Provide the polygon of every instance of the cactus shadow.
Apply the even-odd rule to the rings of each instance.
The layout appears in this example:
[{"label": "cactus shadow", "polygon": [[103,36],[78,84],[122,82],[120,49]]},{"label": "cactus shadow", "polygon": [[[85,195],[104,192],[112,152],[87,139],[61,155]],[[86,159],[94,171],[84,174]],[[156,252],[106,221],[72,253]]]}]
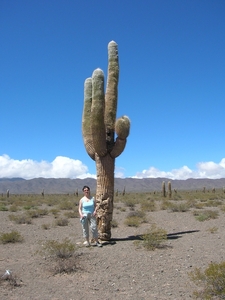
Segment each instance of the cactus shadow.
[{"label": "cactus shadow", "polygon": [[[114,245],[118,242],[129,241],[136,241],[144,239],[142,234],[139,235],[133,235],[125,237],[113,238],[112,238],[108,241],[104,241],[104,245]],[[195,233],[201,231],[199,230],[191,230],[187,231],[182,231],[173,233],[169,233],[167,234],[167,238],[168,240],[172,240],[181,238],[184,234],[190,234]]]}]

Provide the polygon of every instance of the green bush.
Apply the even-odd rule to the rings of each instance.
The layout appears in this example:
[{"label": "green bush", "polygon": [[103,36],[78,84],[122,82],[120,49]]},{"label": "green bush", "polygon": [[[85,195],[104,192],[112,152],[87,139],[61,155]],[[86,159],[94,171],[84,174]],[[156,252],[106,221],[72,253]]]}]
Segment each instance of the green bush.
[{"label": "green bush", "polygon": [[194,291],[194,296],[203,299],[225,299],[225,262],[217,263],[213,263],[213,262],[209,264],[209,266],[203,271],[201,271],[200,268],[195,268],[195,270],[189,273],[189,275],[192,281],[198,286],[200,286],[200,290],[196,291]]},{"label": "green bush", "polygon": [[210,207],[217,207],[221,205],[222,205],[222,201],[220,200],[209,200],[207,201],[205,206]]},{"label": "green bush", "polygon": [[58,218],[60,219],[56,219],[55,224],[58,226],[68,226],[69,222],[68,219],[62,218]]},{"label": "green bush", "polygon": [[18,210],[18,206],[14,204],[10,206],[9,209],[10,212],[17,212]]},{"label": "green bush", "polygon": [[30,216],[24,213],[25,214],[17,215],[19,216],[14,215],[10,215],[8,216],[10,220],[15,222],[17,224],[31,224],[32,222],[32,220]]},{"label": "green bush", "polygon": [[0,206],[0,211],[8,211],[8,209],[6,205],[2,204]]},{"label": "green bush", "polygon": [[175,212],[185,212],[189,210],[189,204],[186,202],[182,202],[180,203],[170,203],[169,208],[170,211]]},{"label": "green bush", "polygon": [[142,223],[146,222],[145,213],[142,211],[133,211],[131,212],[130,212],[124,221],[124,224],[131,227],[139,227],[141,223]]},{"label": "green bush", "polygon": [[12,243],[21,242],[23,241],[23,237],[21,235],[18,231],[12,231],[8,233],[3,233],[0,235],[0,239],[1,243],[5,244],[8,243]]},{"label": "green bush", "polygon": [[70,257],[75,253],[76,249],[77,249],[75,244],[71,243],[71,241],[67,238],[66,238],[61,242],[60,242],[53,240],[46,241],[41,251],[40,251],[41,253],[50,254],[50,255],[58,258],[62,258],[66,259]]},{"label": "green bush", "polygon": [[33,210],[34,209],[30,210],[26,213],[32,218],[37,218],[41,217],[45,215],[48,215],[48,210],[46,209],[37,209]]},{"label": "green bush", "polygon": [[150,229],[148,229],[146,233],[141,236],[141,243],[145,249],[150,250],[154,250],[157,248],[161,248],[165,247],[165,244],[162,243],[166,240],[167,240],[167,232],[163,229],[159,228],[158,229],[156,225],[152,225]]},{"label": "green bush", "polygon": [[140,218],[136,216],[129,216],[131,217],[127,217],[124,222],[124,224],[130,227],[139,227],[141,223],[141,218]]},{"label": "green bush", "polygon": [[166,210],[170,207],[171,203],[171,202],[167,200],[163,200],[161,203],[160,208],[162,210]]},{"label": "green bush", "polygon": [[204,221],[212,219],[216,219],[218,216],[218,211],[209,210],[205,210],[203,211],[194,211],[193,213],[197,220],[200,221]]},{"label": "green bush", "polygon": [[141,210],[147,212],[151,212],[156,211],[156,205],[154,200],[146,199],[148,200],[142,200],[141,203]]}]

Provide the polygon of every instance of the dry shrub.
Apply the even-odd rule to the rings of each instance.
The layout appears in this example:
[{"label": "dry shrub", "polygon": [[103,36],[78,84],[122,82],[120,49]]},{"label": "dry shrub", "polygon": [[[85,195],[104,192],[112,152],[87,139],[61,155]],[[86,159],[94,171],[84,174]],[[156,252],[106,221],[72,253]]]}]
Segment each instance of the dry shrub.
[{"label": "dry shrub", "polygon": [[189,273],[189,275],[191,279],[196,285],[200,287],[200,290],[198,290],[194,291],[194,296],[198,298],[205,299],[225,299],[225,262],[217,263],[213,263],[212,261],[204,271],[201,271],[200,268],[195,268],[195,270]]},{"label": "dry shrub", "polygon": [[25,214],[17,215],[10,215],[8,216],[10,220],[10,221],[14,221],[17,224],[31,224],[32,222],[32,220],[30,216],[24,213]]},{"label": "dry shrub", "polygon": [[2,233],[0,236],[0,241],[2,244],[13,243],[21,242],[23,241],[23,237],[21,235],[18,231],[12,231],[8,233]]},{"label": "dry shrub", "polygon": [[78,256],[79,256],[76,251],[77,251],[78,247],[74,244],[67,238],[66,238],[61,242],[53,240],[46,241],[42,247],[42,249],[36,253],[50,255],[50,268],[54,275],[56,274],[63,273],[70,273],[74,272],[78,270],[78,261],[79,263]]},{"label": "dry shrub", "polygon": [[152,225],[150,229],[147,230],[145,234],[141,236],[141,243],[143,247],[147,250],[154,250],[157,248],[164,248],[165,246],[164,241],[167,240],[167,233],[164,229],[160,228],[159,229],[156,225]]},{"label": "dry shrub", "polygon": [[193,213],[197,220],[200,221],[204,221],[212,219],[216,219],[217,218],[219,214],[218,211],[210,210],[205,210],[201,211],[194,211]]},{"label": "dry shrub", "polygon": [[60,242],[53,240],[49,240],[44,243],[41,250],[37,252],[47,254],[49,254],[54,257],[66,259],[74,255],[75,252],[77,248],[75,244],[71,243],[71,241],[67,238],[66,238],[61,242]]},{"label": "dry shrub", "polygon": [[60,219],[56,219],[55,224],[58,226],[68,226],[69,222],[68,219],[64,218],[58,218]]},{"label": "dry shrub", "polygon": [[148,212],[151,212],[156,211],[156,205],[154,200],[146,199],[148,200],[142,200],[141,203],[141,210]]},{"label": "dry shrub", "polygon": [[146,222],[145,213],[142,211],[133,211],[129,213],[124,222],[125,225],[132,227],[139,227],[141,223],[145,223]]}]

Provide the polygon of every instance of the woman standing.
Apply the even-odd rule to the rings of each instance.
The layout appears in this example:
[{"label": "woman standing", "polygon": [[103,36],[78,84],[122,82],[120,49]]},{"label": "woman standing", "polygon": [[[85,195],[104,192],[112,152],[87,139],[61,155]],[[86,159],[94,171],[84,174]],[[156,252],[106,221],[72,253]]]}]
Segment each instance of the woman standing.
[{"label": "woman standing", "polygon": [[90,246],[89,235],[89,225],[91,230],[94,240],[95,238],[95,245],[102,248],[102,244],[98,242],[98,235],[96,219],[95,214],[96,216],[96,207],[95,198],[90,196],[90,189],[88,186],[84,186],[82,190],[83,190],[84,196],[80,199],[79,204],[79,213],[83,231],[83,235],[87,242],[87,246]]}]

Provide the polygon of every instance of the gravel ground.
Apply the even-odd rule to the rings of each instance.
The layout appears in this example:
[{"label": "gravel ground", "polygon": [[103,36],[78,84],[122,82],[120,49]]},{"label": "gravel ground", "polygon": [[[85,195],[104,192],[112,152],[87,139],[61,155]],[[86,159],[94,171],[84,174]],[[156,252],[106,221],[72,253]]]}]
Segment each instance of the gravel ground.
[{"label": "gravel ground", "polygon": [[[103,248],[93,247],[88,248],[83,245],[81,226],[78,219],[69,219],[69,226],[53,226],[54,217],[50,214],[41,218],[34,218],[32,224],[26,225],[18,225],[8,219],[9,212],[0,212],[1,232],[19,231],[24,238],[24,243],[0,244],[0,277],[4,274],[5,270],[9,269],[16,278],[17,286],[10,285],[7,280],[0,280],[0,294],[2,300],[15,299],[50,299],[54,300],[69,299],[180,299],[193,299],[192,293],[196,287],[187,274],[196,267],[206,268],[210,262],[220,262],[224,260],[225,222],[224,214],[219,208],[219,218],[202,222],[197,221],[193,215],[192,211],[180,212],[157,211],[147,213],[148,222],[136,228],[124,226],[124,219],[129,212],[129,208],[124,212],[114,208],[114,220],[118,222],[118,227],[112,229],[112,240],[108,243],[103,243]],[[66,237],[78,245],[77,256],[75,260],[77,267],[77,271],[69,274],[62,273],[54,275],[52,271],[56,262],[49,257],[37,253],[43,243],[48,240],[62,241]],[[165,248],[148,251],[133,242],[151,226],[152,223],[167,231],[168,235]],[[52,224],[47,231],[42,228],[42,224]],[[216,228],[215,233],[210,233],[212,228]]]}]

